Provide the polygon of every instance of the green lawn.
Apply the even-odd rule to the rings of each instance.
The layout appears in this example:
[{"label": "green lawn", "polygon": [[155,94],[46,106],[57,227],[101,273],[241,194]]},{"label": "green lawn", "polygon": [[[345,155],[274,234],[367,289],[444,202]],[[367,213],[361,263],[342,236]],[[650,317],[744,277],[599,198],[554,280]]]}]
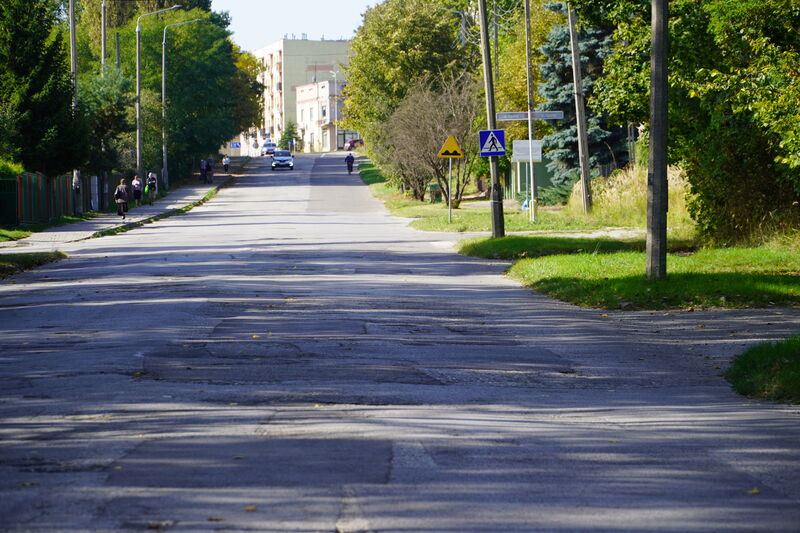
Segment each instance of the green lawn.
[{"label": "green lawn", "polygon": [[[448,205],[444,202],[430,203],[418,201],[399,193],[381,174],[380,170],[369,162],[360,164],[359,169],[361,178],[370,188],[373,195],[382,200],[392,214],[399,217],[415,219],[409,224],[413,228],[424,231],[469,232],[492,232],[491,208],[484,201],[482,207],[470,206],[470,202],[463,202],[459,208],[452,211],[452,222],[448,222]],[[536,222],[531,222],[527,213],[516,210],[504,209],[504,225],[506,231],[529,231],[540,230],[561,231],[595,229],[602,228],[603,224],[577,217],[543,211],[538,214]]]},{"label": "green lawn", "polygon": [[63,252],[38,252],[36,253],[28,253],[0,254],[0,279],[4,278],[16,273],[68,257]]},{"label": "green lawn", "polygon": [[795,336],[780,342],[763,344],[752,347],[736,358],[725,376],[731,383],[736,391],[744,395],[770,400],[788,401],[792,403],[800,403],[800,336]]},{"label": "green lawn", "polygon": [[604,308],[659,309],[667,308],[718,307],[738,308],[800,305],[800,256],[791,250],[756,248],[707,249],[685,254],[669,254],[667,262],[668,278],[660,281],[647,281],[644,276],[646,261],[644,252],[611,250],[616,246],[627,247],[628,243],[598,243],[598,249],[565,254],[557,250],[565,245],[559,243],[549,249],[555,254],[517,260],[509,269],[509,275],[533,289],[561,300],[584,306]]}]

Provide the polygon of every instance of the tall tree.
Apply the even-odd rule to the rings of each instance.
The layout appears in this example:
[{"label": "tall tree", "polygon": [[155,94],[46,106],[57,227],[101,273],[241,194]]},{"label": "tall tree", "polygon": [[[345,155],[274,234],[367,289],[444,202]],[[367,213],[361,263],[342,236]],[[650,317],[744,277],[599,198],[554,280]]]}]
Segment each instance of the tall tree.
[{"label": "tall tree", "polygon": [[464,56],[460,49],[458,37],[459,26],[450,13],[412,0],[388,0],[367,10],[351,46],[352,52],[349,66],[345,67],[348,83],[344,91],[345,100],[344,121],[347,127],[360,132],[371,149],[381,145],[381,125],[397,107],[415,83],[424,78],[463,69]]},{"label": "tall tree", "polygon": [[99,173],[120,168],[122,161],[121,154],[125,152],[124,146],[116,141],[121,134],[133,132],[135,126],[128,112],[132,104],[131,82],[113,69],[104,77],[90,76],[81,81],[79,95],[85,119],[89,145],[94,148],[90,151],[86,167],[89,171]]},{"label": "tall tree", "polygon": [[21,161],[28,170],[52,174],[64,172],[81,164],[86,154],[86,146],[81,122],[72,109],[72,86],[63,35],[56,26],[57,7],[51,0],[5,0],[0,5],[0,62],[4,67],[0,72],[0,102],[6,115],[16,118],[16,122],[5,126],[14,128],[7,133],[7,157]]},{"label": "tall tree", "polygon": [[[544,100],[542,109],[563,111],[566,119],[554,125],[554,131],[543,139],[550,161],[548,167],[553,173],[553,186],[567,195],[571,185],[580,179],[577,128],[569,31],[567,24],[557,24],[550,31],[547,42],[541,50],[547,59],[541,67],[542,82],[538,88]],[[589,165],[594,177],[600,175],[599,166],[611,164],[617,167],[625,165],[628,159],[624,128],[610,126],[603,114],[587,113],[587,135],[589,143]],[[612,51],[611,30],[599,27],[584,26],[579,33],[582,78],[584,94],[588,101],[592,96],[595,84],[602,76],[605,57]],[[555,11],[565,14],[565,4],[550,4]]]},{"label": "tall tree", "polygon": [[[685,170],[691,187],[690,210],[703,237],[712,242],[725,243],[745,240],[769,233],[771,228],[798,227],[800,216],[796,207],[800,197],[800,176],[796,170],[800,163],[800,89],[800,34],[800,9],[794,0],[673,0],[670,4],[670,110],[669,117],[670,159]],[[646,122],[648,113],[649,45],[649,1],[576,0],[584,15],[616,24],[614,53],[606,61],[606,76],[598,86],[594,105],[617,121]]]},{"label": "tall tree", "polygon": [[[168,30],[166,71],[167,97],[167,132],[171,178],[185,177],[191,168],[193,158],[205,157],[216,152],[228,140],[255,122],[258,97],[258,86],[255,82],[254,65],[244,59],[229,39],[230,33],[224,26],[228,20],[199,9],[187,11],[171,11],[141,20],[141,55],[143,123],[143,161],[145,168],[159,167],[161,162],[161,63],[163,30],[166,25],[202,17],[202,22],[173,27]],[[135,75],[135,20],[131,20],[121,33],[123,44],[122,71],[127,78],[133,79]],[[242,61],[242,69],[236,65]]]}]

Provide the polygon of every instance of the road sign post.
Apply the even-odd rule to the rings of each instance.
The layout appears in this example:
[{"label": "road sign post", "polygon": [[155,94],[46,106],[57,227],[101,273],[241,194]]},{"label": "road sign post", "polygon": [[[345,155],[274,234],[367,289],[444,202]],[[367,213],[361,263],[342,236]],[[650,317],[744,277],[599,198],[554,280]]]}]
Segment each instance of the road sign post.
[{"label": "road sign post", "polygon": [[483,130],[479,132],[479,137],[480,155],[483,157],[502,156],[506,155],[505,140],[505,130]]},{"label": "road sign post", "polygon": [[[564,116],[564,111],[533,111],[531,112],[504,112],[496,114],[496,121],[511,121],[522,120],[527,121],[529,126],[528,145],[526,153],[530,154],[536,150],[533,137],[533,120],[563,120]],[[535,207],[537,202],[535,174],[531,160],[529,168],[530,183],[529,184],[529,218],[531,222],[535,222]],[[514,155],[517,151],[517,143],[515,140],[514,145]],[[541,146],[539,149],[539,162],[541,159]],[[533,102],[529,101],[529,108]]]},{"label": "road sign post", "polygon": [[463,158],[464,154],[457,142],[454,136],[451,135],[445,142],[438,155],[439,158],[445,158],[449,159],[448,190],[448,223],[452,223],[452,160],[455,158]]}]

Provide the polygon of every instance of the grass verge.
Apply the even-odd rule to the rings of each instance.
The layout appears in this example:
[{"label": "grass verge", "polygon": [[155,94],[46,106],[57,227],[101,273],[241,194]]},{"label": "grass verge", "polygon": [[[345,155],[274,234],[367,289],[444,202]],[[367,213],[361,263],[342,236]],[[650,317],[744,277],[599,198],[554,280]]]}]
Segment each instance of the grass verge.
[{"label": "grass verge", "polygon": [[[629,246],[624,243],[598,243],[597,251],[564,254],[557,251],[564,243],[553,244],[549,251],[558,254],[517,260],[509,270],[509,275],[531,288],[561,300],[583,306],[603,308],[648,309],[711,307],[740,308],[800,305],[800,257],[788,250],[757,248],[737,248],[701,250],[691,254],[670,254],[668,258],[668,279],[651,282],[644,277],[646,257],[642,252],[612,250],[618,246]],[[608,248],[608,253],[603,253],[602,247]]]},{"label": "grass verge", "polygon": [[800,336],[795,336],[780,342],[767,343],[751,347],[734,360],[730,368],[725,374],[726,379],[732,384],[734,389],[741,394],[768,400],[787,401],[793,403],[800,403]]},{"label": "grass verge", "polygon": [[33,253],[0,254],[0,280],[14,274],[39,266],[66,258],[66,254],[59,252],[37,252]]},{"label": "grass verge", "polygon": [[[448,207],[445,202],[431,203],[417,201],[402,194],[390,184],[381,174],[380,169],[369,162],[359,164],[360,178],[368,185],[373,195],[382,200],[392,214],[399,217],[416,219],[409,226],[422,231],[461,232],[492,232],[491,211],[489,207],[471,207],[468,202],[462,202],[461,207],[452,211],[452,222],[448,222]],[[605,226],[602,222],[574,216],[568,216],[542,211],[535,222],[530,222],[528,214],[510,209],[504,209],[504,224],[506,231],[552,230],[551,231],[597,229]]]}]

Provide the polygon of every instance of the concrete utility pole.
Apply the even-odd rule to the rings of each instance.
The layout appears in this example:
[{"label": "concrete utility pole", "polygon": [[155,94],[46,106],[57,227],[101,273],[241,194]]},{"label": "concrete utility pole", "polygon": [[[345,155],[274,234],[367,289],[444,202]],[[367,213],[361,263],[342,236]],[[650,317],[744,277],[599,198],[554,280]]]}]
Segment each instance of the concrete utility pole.
[{"label": "concrete utility pole", "polygon": [[333,128],[333,141],[332,145],[334,151],[338,150],[338,129],[337,125],[338,117],[338,87],[337,79],[338,71],[329,71],[333,76],[333,89],[334,109],[334,113],[332,118]]},{"label": "concrete utility pole", "polygon": [[180,5],[175,5],[169,8],[159,10],[141,15],[137,18],[136,31],[136,104],[136,168],[137,174],[141,179],[143,170],[142,163],[142,143],[141,120],[141,74],[140,70],[141,54],[141,33],[140,20],[144,17],[180,8]]},{"label": "concrete utility pole", "polygon": [[[487,125],[489,130],[496,130],[496,122],[491,57],[487,24],[485,0],[479,0],[479,13],[482,51],[487,113]],[[502,195],[502,191],[499,181],[499,177],[497,156],[490,156],[491,196],[492,238],[499,238],[504,236],[504,225]]]},{"label": "concrete utility pole", "polygon": [[646,250],[646,277],[650,280],[658,280],[665,279],[667,275],[666,268],[668,190],[667,180],[668,113],[668,70],[667,66],[668,46],[668,0],[652,0],[652,29],[650,111],[650,140],[648,170],[648,200]]},{"label": "concrete utility pole", "polygon": [[581,177],[583,208],[585,213],[591,212],[591,199],[590,178],[588,162],[588,144],[584,97],[582,89],[582,77],[579,45],[574,14],[571,6],[567,4],[572,61],[574,84],[574,96],[575,100],[580,169]]},{"label": "concrete utility pole", "polygon": [[525,0],[524,6],[525,22],[526,58],[527,84],[527,99],[529,154],[530,154],[529,169],[529,202],[528,206],[529,214],[529,220],[533,222],[536,218],[536,205],[538,198],[536,186],[533,156],[533,143],[535,131],[533,115],[535,107],[533,93],[532,52],[531,40],[530,5],[530,0]]}]

